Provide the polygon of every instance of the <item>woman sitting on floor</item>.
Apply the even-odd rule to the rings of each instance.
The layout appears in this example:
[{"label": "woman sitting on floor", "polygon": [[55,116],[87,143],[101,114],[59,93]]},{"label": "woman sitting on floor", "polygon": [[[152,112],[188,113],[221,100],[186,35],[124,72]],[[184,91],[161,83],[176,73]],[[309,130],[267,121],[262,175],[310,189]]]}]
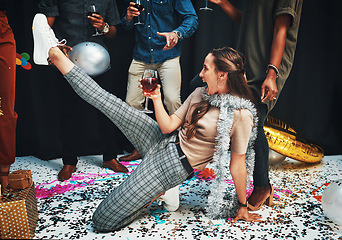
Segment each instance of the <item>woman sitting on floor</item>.
[{"label": "woman sitting on floor", "polygon": [[[51,61],[61,72],[76,92],[86,101],[103,112],[125,134],[128,139],[141,154],[143,158],[137,169],[107,197],[103,200],[96,210],[92,219],[98,231],[112,231],[117,230],[131,223],[150,202],[164,192],[180,184],[193,174],[193,166],[202,171],[209,162],[213,162],[216,176],[208,200],[208,215],[212,218],[221,218],[234,217],[233,222],[242,219],[248,221],[259,221],[261,216],[247,212],[246,188],[247,174],[252,174],[254,162],[253,144],[256,134],[257,112],[252,101],[252,95],[246,82],[244,64],[241,54],[233,49],[227,47],[213,50],[206,56],[200,76],[207,84],[207,88],[197,88],[177,111],[169,117],[161,102],[160,85],[154,92],[144,94],[153,101],[157,121],[129,106],[118,98],[102,89],[96,82],[80,69],[57,47],[58,43],[52,30],[47,25],[45,15],[37,14],[33,23],[33,29],[35,45],[34,51],[40,51],[34,56],[44,58],[49,57]],[[236,190],[230,198],[225,195],[225,191],[228,186],[224,181],[226,170],[223,164],[229,160],[229,167]],[[231,147],[230,160],[227,153]]]}]

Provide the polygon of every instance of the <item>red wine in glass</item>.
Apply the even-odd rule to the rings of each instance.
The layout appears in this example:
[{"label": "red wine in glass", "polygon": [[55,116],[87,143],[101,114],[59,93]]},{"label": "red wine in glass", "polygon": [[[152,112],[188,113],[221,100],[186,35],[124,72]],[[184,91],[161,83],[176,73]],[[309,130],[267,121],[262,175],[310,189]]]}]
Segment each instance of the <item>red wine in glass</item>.
[{"label": "red wine in glass", "polygon": [[90,12],[90,10],[87,14],[87,16],[92,16],[94,14],[98,14],[99,15],[101,13],[97,12]]},{"label": "red wine in glass", "polygon": [[141,81],[142,88],[143,92],[147,92],[148,93],[152,92],[157,88],[158,80],[157,78],[149,77],[147,78],[143,78]]},{"label": "red wine in glass", "polygon": [[[87,14],[88,16],[92,16],[92,14],[100,14],[97,10],[95,6],[96,5],[93,5],[89,6],[89,8]],[[95,34],[91,35],[94,36],[99,36],[103,34],[101,33],[99,33],[97,28],[95,28]]]},{"label": "red wine in glass", "polygon": [[137,3],[133,6],[138,9],[139,13],[140,12],[144,9],[144,6],[140,4]]},{"label": "red wine in glass", "polygon": [[[150,69],[145,69],[143,73],[141,81],[142,89],[144,93],[150,93],[154,91],[157,87],[158,83],[158,73],[156,70]],[[153,113],[153,111],[149,110],[148,107],[148,102],[149,98],[147,97],[145,97],[145,108],[142,110],[138,110],[145,113]]]},{"label": "red wine in glass", "polygon": [[[142,4],[141,5],[141,0],[135,0],[134,3],[135,3],[134,7],[138,9],[139,12],[143,11],[144,8]],[[145,24],[141,22],[140,19],[140,14],[137,18],[138,21],[133,24],[136,25],[143,25]]]}]

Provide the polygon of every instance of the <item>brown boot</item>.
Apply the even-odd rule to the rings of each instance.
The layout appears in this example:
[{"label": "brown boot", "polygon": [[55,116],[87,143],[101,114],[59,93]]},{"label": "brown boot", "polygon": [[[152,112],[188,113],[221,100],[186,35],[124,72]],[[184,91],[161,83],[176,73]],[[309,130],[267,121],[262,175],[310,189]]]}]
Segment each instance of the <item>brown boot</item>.
[{"label": "brown boot", "polygon": [[141,156],[137,150],[135,149],[134,149],[131,154],[124,156],[119,158],[120,161],[133,161],[141,158]]},{"label": "brown boot", "polygon": [[73,172],[74,173],[76,170],[76,166],[70,165],[64,165],[60,172],[58,174],[58,179],[59,181],[63,181],[67,180],[71,178]]},{"label": "brown boot", "polygon": [[106,168],[108,168],[116,172],[121,172],[125,173],[129,172],[127,168],[120,163],[115,159],[113,159],[109,161],[104,161],[103,163],[103,167]]}]

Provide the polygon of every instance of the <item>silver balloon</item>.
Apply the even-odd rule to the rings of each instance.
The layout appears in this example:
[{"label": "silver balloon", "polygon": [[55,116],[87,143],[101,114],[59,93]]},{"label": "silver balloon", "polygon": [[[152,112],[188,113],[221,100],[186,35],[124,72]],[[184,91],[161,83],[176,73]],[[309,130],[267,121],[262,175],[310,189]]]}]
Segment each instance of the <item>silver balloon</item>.
[{"label": "silver balloon", "polygon": [[97,43],[91,42],[83,42],[73,46],[73,50],[69,52],[69,57],[75,64],[89,75],[95,77],[107,71],[110,65],[110,57],[108,51],[101,45]]},{"label": "silver balloon", "polygon": [[286,156],[283,155],[271,149],[269,149],[269,164],[271,165],[275,165],[280,163],[284,161],[286,157]]},{"label": "silver balloon", "polygon": [[324,191],[322,195],[322,203],[324,212],[328,218],[329,218],[341,226],[342,226],[342,179],[338,179],[340,180],[332,181],[329,185]]}]

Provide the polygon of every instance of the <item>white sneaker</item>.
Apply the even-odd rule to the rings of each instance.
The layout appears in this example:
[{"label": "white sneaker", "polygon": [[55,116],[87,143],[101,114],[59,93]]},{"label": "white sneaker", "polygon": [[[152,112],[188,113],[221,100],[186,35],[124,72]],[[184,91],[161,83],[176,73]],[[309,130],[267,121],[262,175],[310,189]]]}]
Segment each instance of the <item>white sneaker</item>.
[{"label": "white sneaker", "polygon": [[34,42],[33,61],[38,65],[48,65],[48,53],[50,49],[51,48],[63,44],[67,41],[63,40],[60,44],[54,33],[52,29],[48,24],[46,16],[43,14],[39,13],[37,14],[36,14],[33,20],[32,27],[33,36]]},{"label": "white sneaker", "polygon": [[179,185],[166,191],[165,194],[157,198],[157,203],[161,206],[164,201],[164,206],[166,210],[171,211],[176,211],[179,207]]}]

